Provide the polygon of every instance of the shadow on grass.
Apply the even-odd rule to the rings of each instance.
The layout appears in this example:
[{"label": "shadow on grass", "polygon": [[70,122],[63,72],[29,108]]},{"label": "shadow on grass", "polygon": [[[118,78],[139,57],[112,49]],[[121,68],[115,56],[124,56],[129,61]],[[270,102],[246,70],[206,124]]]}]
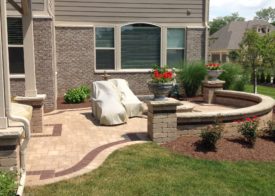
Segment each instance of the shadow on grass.
[{"label": "shadow on grass", "polygon": [[230,142],[235,143],[240,145],[244,148],[253,148],[254,146],[252,143],[248,142],[241,138],[227,138],[226,140]]}]

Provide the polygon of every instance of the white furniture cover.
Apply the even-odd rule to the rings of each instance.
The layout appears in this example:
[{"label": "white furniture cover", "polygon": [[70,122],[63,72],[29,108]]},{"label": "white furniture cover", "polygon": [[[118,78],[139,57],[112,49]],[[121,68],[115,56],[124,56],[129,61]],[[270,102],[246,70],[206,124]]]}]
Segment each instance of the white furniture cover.
[{"label": "white furniture cover", "polygon": [[126,80],[122,79],[111,79],[107,81],[109,81],[113,83],[117,88],[120,92],[121,96],[121,102],[125,108],[128,116],[129,117],[141,116],[143,111],[142,103],[134,94],[129,87],[128,83]]},{"label": "white furniture cover", "polygon": [[108,81],[96,81],[94,82],[93,83],[92,104],[92,111],[94,115],[100,122],[100,124],[105,125],[114,125],[121,124],[127,122],[127,114],[124,107],[123,106],[120,101],[120,94],[116,87],[110,82]]}]

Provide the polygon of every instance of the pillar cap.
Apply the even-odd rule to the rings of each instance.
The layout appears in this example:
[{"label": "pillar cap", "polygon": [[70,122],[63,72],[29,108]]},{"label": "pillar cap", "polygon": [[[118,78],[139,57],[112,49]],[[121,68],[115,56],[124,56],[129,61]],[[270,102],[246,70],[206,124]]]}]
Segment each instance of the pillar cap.
[{"label": "pillar cap", "polygon": [[173,98],[166,98],[165,100],[157,101],[149,101],[148,103],[149,107],[150,105],[153,106],[178,106],[183,104],[179,101]]},{"label": "pillar cap", "polygon": [[0,132],[0,139],[4,139],[5,138],[9,139],[10,137],[10,139],[14,138],[18,138],[22,135],[23,131],[23,127],[10,127],[6,129],[1,129]]}]

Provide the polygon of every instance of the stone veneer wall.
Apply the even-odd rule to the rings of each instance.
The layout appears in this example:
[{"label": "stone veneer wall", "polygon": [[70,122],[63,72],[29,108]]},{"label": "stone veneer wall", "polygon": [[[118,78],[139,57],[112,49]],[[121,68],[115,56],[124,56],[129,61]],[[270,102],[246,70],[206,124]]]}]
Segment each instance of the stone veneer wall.
[{"label": "stone veneer wall", "polygon": [[75,87],[84,84],[90,85],[93,78],[94,57],[93,36],[93,28],[85,27],[56,27],[56,42],[57,64],[57,75],[58,97],[63,96],[67,89]]},{"label": "stone veneer wall", "polygon": [[[47,96],[45,103],[45,110],[52,110],[56,108],[56,103],[55,99],[56,95],[55,88],[55,77],[54,73],[55,71],[53,59],[53,25],[51,19],[34,19],[34,36],[35,52],[36,74],[37,90],[39,94],[46,94]],[[11,96],[24,96],[25,88],[25,79],[17,79],[13,78],[11,81]]]},{"label": "stone veneer wall", "polygon": [[[57,67],[58,73],[57,77],[58,85],[58,97],[62,97],[67,89],[79,86],[79,85],[84,84],[91,85],[92,81],[103,80],[100,73],[94,73],[94,60],[93,27],[56,27],[56,37],[57,59]],[[204,42],[205,38],[205,29],[187,29],[187,60],[201,60],[204,56],[205,46]],[[150,94],[146,82],[146,81],[150,79],[150,73],[135,73],[119,72],[117,73],[108,73],[111,78],[119,78],[126,79],[129,83],[129,85],[135,94],[140,95]]]},{"label": "stone veneer wall", "polygon": [[55,79],[55,73],[54,56],[53,58],[54,53],[53,38],[54,40],[53,33],[54,29],[53,23],[51,19],[34,19],[34,32],[35,52],[36,74],[37,90],[39,94],[45,94],[47,95],[44,106],[46,110],[52,110],[56,108],[56,104]]},{"label": "stone veneer wall", "polygon": [[12,78],[10,81],[11,96],[24,96],[25,92],[25,79],[21,78]]},{"label": "stone veneer wall", "polygon": [[[108,73],[109,76],[110,74],[110,79],[115,78],[121,78],[127,80],[132,91],[137,95],[146,95],[151,94],[149,91],[148,87],[146,82],[151,79],[151,76],[149,72],[147,73],[129,73],[125,72],[127,73]],[[93,80],[102,80],[102,74],[95,74]]]},{"label": "stone veneer wall", "polygon": [[[58,72],[57,76],[58,86],[58,97],[62,97],[67,89],[79,86],[79,85],[86,84],[91,86],[92,82],[98,80],[102,80],[102,73],[94,73],[94,59],[93,28],[85,27],[56,27],[56,38],[57,60],[57,68]],[[129,83],[130,88],[132,89],[135,94],[143,95],[144,94],[149,94],[147,86],[146,81],[150,79],[150,73],[107,73],[112,76],[109,78],[121,78],[126,79]]]},{"label": "stone veneer wall", "polygon": [[187,30],[187,51],[186,55],[187,61],[200,60],[205,59],[205,29],[201,29],[189,28]]},{"label": "stone veneer wall", "polygon": [[[53,28],[51,19],[34,19],[35,58],[36,62],[37,89],[39,93],[48,95],[45,104],[45,110],[51,110],[56,108],[56,97],[62,97],[67,89],[75,87],[84,84],[91,85],[93,81],[102,79],[99,73],[94,73],[94,60],[93,27],[56,27],[56,70],[55,69],[53,54]],[[204,58],[205,42],[205,29],[187,29],[187,60],[199,60]],[[131,88],[135,94],[141,95],[150,94],[146,82],[146,81],[150,79],[150,73],[121,73],[109,73],[110,78],[122,78],[128,81]],[[11,79],[11,88],[12,96],[20,95],[24,95],[24,79]],[[55,90],[55,83],[57,83],[57,93]],[[57,80],[55,77],[55,70],[57,73]]]}]

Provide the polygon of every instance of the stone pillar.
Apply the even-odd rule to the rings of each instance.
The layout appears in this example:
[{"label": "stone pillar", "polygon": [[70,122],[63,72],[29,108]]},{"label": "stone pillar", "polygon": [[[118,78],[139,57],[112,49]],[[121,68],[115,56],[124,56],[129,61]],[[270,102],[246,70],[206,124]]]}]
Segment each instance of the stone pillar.
[{"label": "stone pillar", "polygon": [[9,82],[10,81],[5,81],[5,74],[3,73],[8,72],[5,70],[9,69],[7,62],[6,64],[8,57],[8,49],[7,44],[8,46],[7,39],[8,39],[7,32],[7,25],[6,6],[6,1],[1,1],[0,12],[0,129],[6,129],[8,126],[8,121],[6,115],[6,109],[5,100],[7,96],[5,93],[5,84]]},{"label": "stone pillar", "polygon": [[37,93],[36,85],[35,66],[34,46],[33,25],[32,9],[31,0],[27,0],[23,2],[22,1],[23,17],[22,15],[23,31],[24,54],[24,58],[25,78],[25,96],[28,97],[36,97]]},{"label": "stone pillar", "polygon": [[177,137],[177,117],[176,113],[177,109],[177,106],[182,105],[181,102],[177,101],[177,100],[172,98],[168,98],[168,99],[161,101],[152,101],[148,102],[148,126],[147,131],[149,136],[154,142],[161,143],[168,142],[176,139]]},{"label": "stone pillar", "polygon": [[22,135],[23,131],[23,127],[10,127],[0,132],[0,170],[19,172],[20,165],[19,156],[20,158],[19,151],[20,139]]},{"label": "stone pillar", "polygon": [[31,123],[31,132],[34,133],[42,133],[43,131],[43,123],[44,105],[44,100],[46,99],[46,95],[37,95],[37,97],[19,97],[19,96],[14,99],[16,102],[32,106],[33,108]]},{"label": "stone pillar", "polygon": [[214,92],[217,90],[223,90],[223,86],[225,82],[225,81],[220,80],[217,80],[213,81],[203,81],[203,98],[204,102],[211,104],[213,103],[214,99]]}]

